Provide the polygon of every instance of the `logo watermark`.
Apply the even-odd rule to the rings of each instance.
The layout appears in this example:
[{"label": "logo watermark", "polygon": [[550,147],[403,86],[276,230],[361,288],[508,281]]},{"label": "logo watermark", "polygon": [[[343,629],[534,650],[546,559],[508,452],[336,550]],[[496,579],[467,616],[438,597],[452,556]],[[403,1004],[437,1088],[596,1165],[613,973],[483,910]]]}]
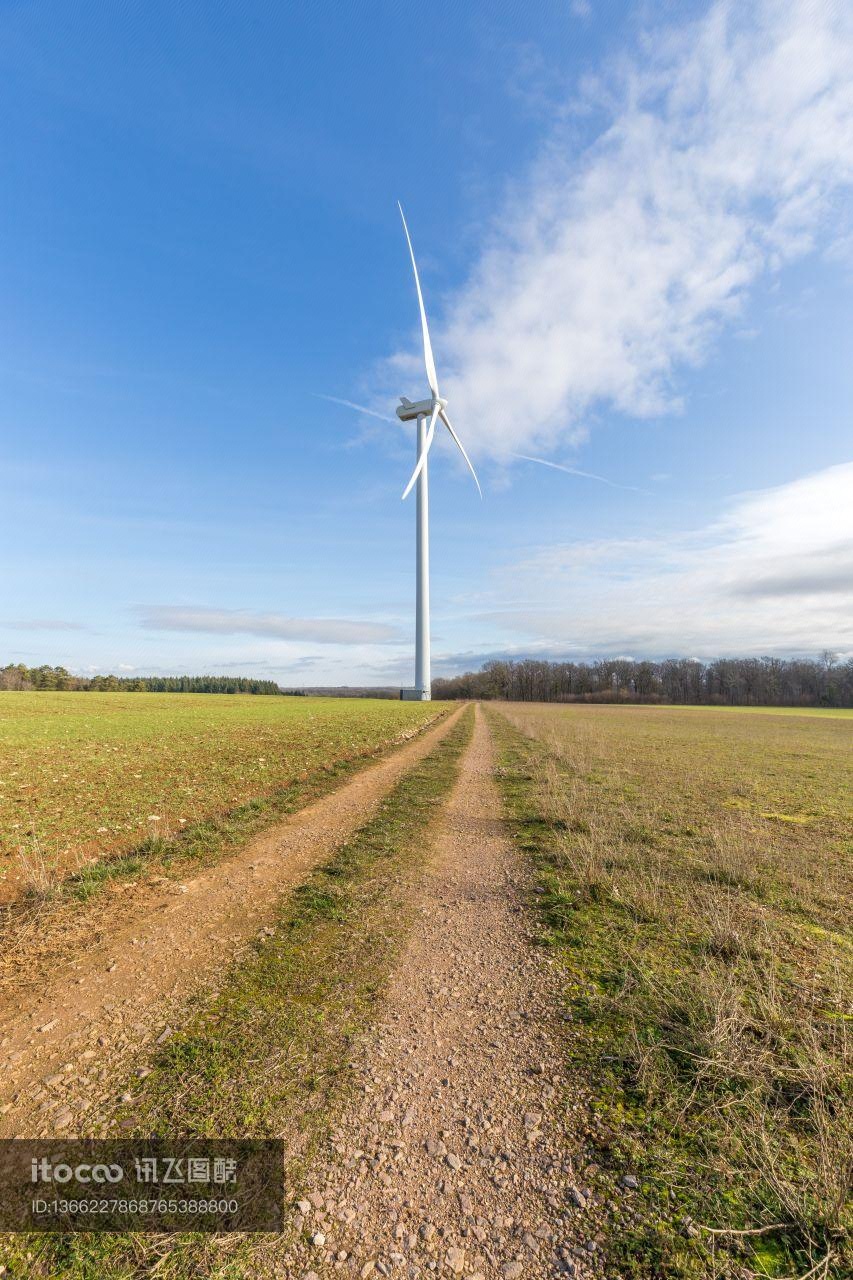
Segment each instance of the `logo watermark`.
[{"label": "logo watermark", "polygon": [[0,1231],[212,1231],[281,1231],[284,1194],[284,1153],[281,1139],[168,1139],[114,1140],[0,1140]]}]

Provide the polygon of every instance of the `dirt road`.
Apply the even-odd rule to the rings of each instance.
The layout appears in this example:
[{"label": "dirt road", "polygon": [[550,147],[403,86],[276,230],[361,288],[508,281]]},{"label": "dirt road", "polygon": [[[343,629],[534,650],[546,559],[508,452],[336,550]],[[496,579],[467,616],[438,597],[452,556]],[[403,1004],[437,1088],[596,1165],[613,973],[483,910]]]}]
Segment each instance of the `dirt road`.
[{"label": "dirt road", "polygon": [[169,880],[129,898],[111,913],[116,925],[100,941],[63,967],[37,994],[5,999],[0,1008],[0,1137],[89,1133],[86,1113],[96,1114],[98,1101],[127,1062],[168,1035],[171,1015],[199,985],[214,987],[235,955],[275,916],[280,898],[363,824],[400,777],[427,754],[458,719],[459,710],[399,750],[359,773],[348,783],[276,825],[232,857],[192,879],[181,882]]},{"label": "dirt road", "polygon": [[270,1258],[271,1274],[301,1280],[322,1276],[455,1275],[543,1280],[555,1275],[600,1276],[603,1265],[594,1204],[572,1159],[581,1148],[560,1118],[572,1114],[571,1083],[564,1078],[558,1047],[558,994],[545,955],[531,946],[525,897],[529,890],[525,870],[502,825],[489,730],[478,708],[473,741],[464,758],[459,779],[437,833],[429,869],[420,892],[418,922],[395,975],[380,1024],[365,1038],[353,1065],[359,1082],[355,1102],[337,1125],[322,1167],[316,1168],[294,1212],[305,1241],[285,1258]]}]

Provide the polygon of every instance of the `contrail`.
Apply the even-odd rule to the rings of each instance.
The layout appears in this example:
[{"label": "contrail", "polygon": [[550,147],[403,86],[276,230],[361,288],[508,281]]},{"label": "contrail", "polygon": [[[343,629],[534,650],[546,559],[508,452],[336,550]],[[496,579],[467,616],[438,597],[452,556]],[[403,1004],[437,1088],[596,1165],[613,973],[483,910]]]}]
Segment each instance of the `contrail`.
[{"label": "contrail", "polygon": [[374,417],[382,421],[393,423],[399,425],[396,419],[378,412],[349,400],[321,393],[314,393],[317,398],[321,398],[327,401],[338,404],[363,414]]},{"label": "contrail", "polygon": [[564,472],[568,474],[591,479],[617,489],[646,494],[650,492],[639,487],[620,484],[605,477],[576,468],[531,456],[513,453],[509,455],[519,460],[523,460]]}]

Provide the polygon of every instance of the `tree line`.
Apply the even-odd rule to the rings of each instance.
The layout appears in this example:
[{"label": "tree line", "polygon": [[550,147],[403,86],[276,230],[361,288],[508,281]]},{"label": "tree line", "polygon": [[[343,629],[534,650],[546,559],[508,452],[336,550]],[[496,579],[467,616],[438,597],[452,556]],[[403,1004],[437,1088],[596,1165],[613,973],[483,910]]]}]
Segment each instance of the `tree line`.
[{"label": "tree line", "polygon": [[707,662],[689,659],[668,659],[660,662],[617,659],[588,662],[555,662],[529,659],[489,661],[478,671],[432,682],[432,694],[435,699],[499,699],[511,701],[673,703],[742,706],[755,705],[853,707],[853,658],[841,663],[835,655],[826,651],[820,659],[728,658]]},{"label": "tree line", "polygon": [[21,664],[10,664],[0,669],[0,690],[36,690],[108,692],[156,692],[233,694],[238,693],[278,695],[284,693],[274,681],[235,676],[185,676],[163,677],[156,676],[134,677],[121,677],[109,674],[87,677],[70,674],[64,667],[44,665],[32,668]]}]

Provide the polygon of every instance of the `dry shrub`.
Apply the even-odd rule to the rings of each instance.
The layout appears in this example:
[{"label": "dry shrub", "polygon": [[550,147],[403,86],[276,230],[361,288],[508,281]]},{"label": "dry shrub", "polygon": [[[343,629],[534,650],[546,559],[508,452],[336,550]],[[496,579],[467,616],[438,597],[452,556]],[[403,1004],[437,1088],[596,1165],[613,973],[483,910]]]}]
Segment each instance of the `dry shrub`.
[{"label": "dry shrub", "polygon": [[703,873],[709,881],[720,886],[743,890],[760,897],[764,890],[761,869],[756,863],[756,849],[743,828],[743,820],[732,817],[718,819],[708,832],[708,849],[703,858]]},{"label": "dry shrub", "polygon": [[18,846],[18,861],[21,878],[26,896],[32,899],[46,899],[54,892],[58,881],[55,864],[46,854],[38,837],[32,836],[26,845]]}]

